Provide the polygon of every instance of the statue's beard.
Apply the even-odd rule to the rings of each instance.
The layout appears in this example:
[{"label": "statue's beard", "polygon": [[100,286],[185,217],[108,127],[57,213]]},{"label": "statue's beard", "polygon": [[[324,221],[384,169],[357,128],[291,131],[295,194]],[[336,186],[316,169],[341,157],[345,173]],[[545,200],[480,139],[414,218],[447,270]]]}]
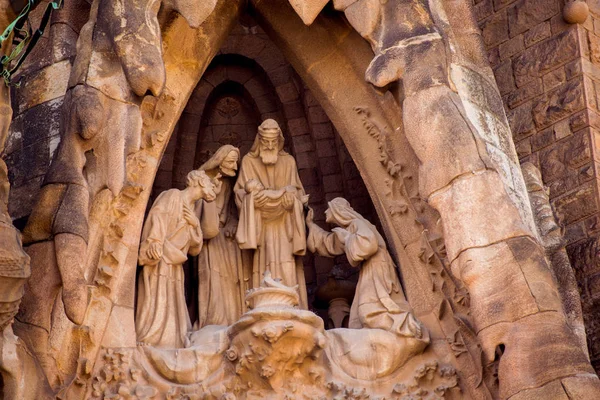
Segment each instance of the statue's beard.
[{"label": "statue's beard", "polygon": [[235,176],[236,172],[235,170],[225,167],[221,166],[220,169],[221,173],[226,176],[231,177]]},{"label": "statue's beard", "polygon": [[271,150],[265,149],[261,149],[260,151],[260,155],[262,162],[266,165],[272,165],[276,163],[278,159],[278,150],[276,149]]}]

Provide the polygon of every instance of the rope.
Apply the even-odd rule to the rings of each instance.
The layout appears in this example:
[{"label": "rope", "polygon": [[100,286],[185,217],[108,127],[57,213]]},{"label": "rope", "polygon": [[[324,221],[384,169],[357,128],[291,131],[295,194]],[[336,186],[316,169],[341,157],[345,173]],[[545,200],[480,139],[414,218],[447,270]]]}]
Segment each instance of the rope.
[{"label": "rope", "polygon": [[[26,21],[28,21],[29,14],[40,0],[28,0],[28,2],[16,18],[4,31],[0,37],[0,46],[14,34],[12,44],[13,50],[7,55],[3,55],[0,59],[0,74],[7,86],[12,85],[19,86],[20,82],[15,84],[12,80],[12,76],[31,52],[38,41],[43,35],[50,18],[52,11],[61,8],[63,0],[53,0],[49,2],[44,13],[38,29],[32,34],[30,26],[28,30],[23,28]],[[16,61],[11,69],[9,65]]]}]

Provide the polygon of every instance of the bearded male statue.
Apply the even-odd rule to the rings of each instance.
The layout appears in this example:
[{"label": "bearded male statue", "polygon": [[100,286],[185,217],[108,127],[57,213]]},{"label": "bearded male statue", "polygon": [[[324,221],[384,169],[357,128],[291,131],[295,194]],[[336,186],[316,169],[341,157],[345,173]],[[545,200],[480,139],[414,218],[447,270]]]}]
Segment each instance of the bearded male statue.
[{"label": "bearded male statue", "polygon": [[284,142],[282,131],[275,120],[267,119],[258,127],[258,133],[250,151],[242,160],[239,176],[235,186],[236,204],[239,210],[239,221],[236,238],[241,249],[254,249],[253,260],[252,284],[254,288],[259,287],[265,271],[270,271],[272,277],[281,279],[282,283],[291,287],[298,285],[300,297],[300,307],[307,309],[307,298],[303,266],[301,258],[306,252],[306,232],[303,206],[308,200],[298,175],[295,159],[283,150]]}]

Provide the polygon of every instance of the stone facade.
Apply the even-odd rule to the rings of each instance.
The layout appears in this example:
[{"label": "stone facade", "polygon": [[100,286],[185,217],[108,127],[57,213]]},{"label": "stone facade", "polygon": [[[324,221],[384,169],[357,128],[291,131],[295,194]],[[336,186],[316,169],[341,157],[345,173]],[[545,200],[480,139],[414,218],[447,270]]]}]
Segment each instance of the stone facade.
[{"label": "stone facade", "polygon": [[600,11],[597,2],[588,2],[590,14],[583,24],[567,24],[563,17],[563,2],[550,0],[520,1],[484,1],[475,2],[474,11],[482,31],[484,40],[510,123],[517,152],[521,162],[532,162],[541,170],[544,183],[548,186],[550,199],[564,233],[568,251],[579,282],[592,361],[596,368],[600,368],[600,353],[596,345],[600,337],[597,312],[597,288],[594,284],[598,272],[590,263],[590,255],[598,237],[600,204],[598,194],[598,137],[600,126],[597,89],[600,76],[600,60],[597,55]]},{"label": "stone facade", "polygon": [[[600,296],[600,141],[600,5],[589,0],[589,16],[579,24],[566,23],[562,0],[398,0],[385,2],[297,0],[209,1],[191,7],[185,2],[164,2],[162,7],[122,10],[107,0],[77,0],[53,14],[49,28],[18,73],[23,85],[12,90],[13,120],[2,157],[7,162],[11,187],[8,210],[16,227],[25,232],[26,249],[32,260],[32,277],[13,328],[35,357],[40,391],[68,399],[136,396],[140,398],[299,398],[299,391],[315,398],[403,398],[434,393],[441,398],[585,398],[600,392],[600,384],[571,329],[569,301],[551,271],[556,256],[568,271],[567,253],[579,285],[592,366],[600,369],[600,323],[595,312]],[[263,283],[248,292],[249,311],[224,331],[195,329],[180,348],[158,349],[136,341],[134,321],[140,232],[155,199],[168,190],[189,187],[188,172],[202,166],[222,145],[235,145],[244,157],[256,141],[257,127],[268,118],[278,122],[314,215],[313,230],[327,229],[325,211],[336,204],[351,215],[352,224],[337,222],[338,230],[367,229],[379,246],[361,259],[347,241],[334,251],[331,244],[302,257],[309,306],[320,318],[295,306],[301,303],[295,290],[265,274]],[[370,262],[399,270],[396,304],[407,309],[385,311],[402,320],[387,328],[364,317],[369,313],[349,307],[357,280],[356,304],[373,304],[367,298],[378,283],[364,284]],[[531,209],[519,162],[538,167],[566,242],[550,251]],[[78,128],[96,123],[99,114],[111,122],[100,131],[128,132],[141,142],[118,163],[110,146],[92,144]],[[141,25],[157,23],[143,42],[157,59],[134,49],[122,50],[130,36],[112,32],[140,15],[146,13]],[[193,317],[198,278],[191,259],[184,263],[187,307]],[[77,91],[84,87],[103,93],[102,112],[81,112],[97,99]],[[114,176],[103,176],[96,160],[109,157],[109,167],[126,172],[115,187]],[[66,151],[65,137],[73,139],[82,158]],[[130,92],[115,95],[106,76],[119,80],[115,87]],[[283,365],[293,347],[297,361],[293,367]],[[80,73],[81,60],[88,56],[90,75]],[[346,331],[323,330],[329,310],[330,328],[353,328]],[[35,26],[44,9],[39,7],[30,16]],[[101,50],[107,42],[121,50]],[[129,62],[144,65],[131,72]],[[74,178],[79,161],[86,166]],[[101,14],[108,3],[115,12]],[[537,196],[546,199],[538,182]],[[374,296],[385,305],[381,291]],[[80,298],[73,293],[78,281]]]}]

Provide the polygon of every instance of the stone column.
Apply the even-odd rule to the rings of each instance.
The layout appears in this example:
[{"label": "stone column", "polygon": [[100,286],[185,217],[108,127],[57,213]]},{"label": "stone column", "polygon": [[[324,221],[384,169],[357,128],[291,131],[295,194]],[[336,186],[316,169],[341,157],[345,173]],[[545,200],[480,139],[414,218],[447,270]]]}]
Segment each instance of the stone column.
[{"label": "stone column", "polygon": [[[397,81],[403,82],[398,97],[402,103],[405,133],[420,162],[420,196],[437,209],[443,221],[446,246],[453,273],[467,286],[471,297],[471,313],[487,362],[492,362],[500,353],[499,376],[501,398],[520,398],[525,395],[540,398],[556,398],[560,396],[593,398],[600,395],[600,383],[581,348],[576,336],[567,324],[558,292],[533,222],[521,173],[515,167],[514,147],[501,126],[506,124],[504,115],[488,107],[499,97],[493,83],[471,65],[463,65],[463,71],[451,64],[452,46],[462,45],[472,46],[478,42],[452,40],[452,31],[443,25],[449,23],[443,4],[421,0],[390,1],[380,4],[360,0],[349,5],[339,4],[351,24],[372,46],[376,55],[366,72],[366,79],[378,87],[384,87]],[[478,53],[481,47],[461,49],[465,53]],[[473,24],[473,18],[463,18],[461,24]],[[473,120],[476,116],[489,118],[484,122]]]}]

